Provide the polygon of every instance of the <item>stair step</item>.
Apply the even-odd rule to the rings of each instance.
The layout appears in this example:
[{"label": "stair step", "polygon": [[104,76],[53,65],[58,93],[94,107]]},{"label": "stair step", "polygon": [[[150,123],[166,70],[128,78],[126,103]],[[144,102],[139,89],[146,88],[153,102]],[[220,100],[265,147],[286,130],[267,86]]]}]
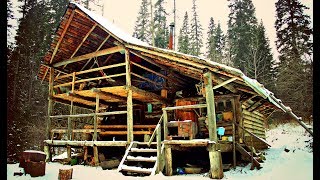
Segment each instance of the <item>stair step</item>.
[{"label": "stair step", "polygon": [[152,168],[144,168],[133,166],[131,166],[123,165],[121,169],[122,171],[133,172],[140,173],[151,174],[152,172]]},{"label": "stair step", "polygon": [[127,161],[136,161],[151,162],[156,162],[157,158],[158,157],[153,156],[149,157],[144,157],[140,156],[136,157],[132,156],[127,156]]},{"label": "stair step", "polygon": [[147,148],[131,148],[131,152],[157,152],[157,149]]}]

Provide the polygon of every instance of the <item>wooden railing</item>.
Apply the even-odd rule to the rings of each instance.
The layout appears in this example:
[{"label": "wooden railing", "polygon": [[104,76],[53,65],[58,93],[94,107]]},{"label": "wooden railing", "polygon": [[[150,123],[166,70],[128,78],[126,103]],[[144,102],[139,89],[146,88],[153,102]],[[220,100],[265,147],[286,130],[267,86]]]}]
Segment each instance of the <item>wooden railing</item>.
[{"label": "wooden railing", "polygon": [[254,134],[246,129],[240,125],[236,123],[234,123],[235,125],[241,128],[245,131],[250,135],[252,136],[250,137],[253,137],[259,140],[264,143],[270,147],[271,147],[271,145],[267,143],[268,142]]},{"label": "wooden railing", "polygon": [[125,63],[117,63],[119,64],[114,64],[112,65],[95,68],[72,73],[63,75],[55,78],[54,80],[56,81],[57,80],[66,79],[64,78],[72,77],[72,82],[62,83],[64,84],[58,84],[52,87],[54,87],[55,88],[67,86],[72,86],[73,91],[74,89],[74,85],[78,83],[80,83],[97,80],[107,79],[111,81],[115,81],[114,80],[110,78],[118,77],[127,75],[125,74],[127,73],[122,73],[110,75],[99,77],[89,78],[85,79],[75,80],[77,75],[85,74],[93,72],[100,71],[117,67],[125,66]]}]

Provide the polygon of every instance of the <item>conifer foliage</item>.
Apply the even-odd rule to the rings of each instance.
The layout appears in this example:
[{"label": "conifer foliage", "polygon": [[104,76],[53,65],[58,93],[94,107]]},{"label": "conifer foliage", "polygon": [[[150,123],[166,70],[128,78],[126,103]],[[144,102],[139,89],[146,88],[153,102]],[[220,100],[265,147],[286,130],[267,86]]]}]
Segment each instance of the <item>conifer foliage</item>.
[{"label": "conifer foliage", "polygon": [[148,0],[142,0],[141,3],[140,10],[137,18],[136,23],[134,30],[133,37],[140,39],[140,40],[148,43],[151,44],[151,27],[150,18],[150,14],[148,10],[148,4],[149,6]]},{"label": "conifer foliage", "polygon": [[169,34],[166,17],[167,16],[167,12],[165,11],[164,4],[164,0],[157,0],[155,4],[154,21],[154,36],[155,46],[161,48],[167,48],[169,40]]},{"label": "conifer foliage", "polygon": [[304,13],[304,10],[308,8],[302,4],[299,0],[280,0],[275,4],[276,8],[277,18],[275,24],[277,35],[277,40],[276,42],[277,48],[280,54],[279,58],[280,62],[278,67],[279,71],[277,79],[277,93],[280,98],[284,100],[284,103],[288,105],[301,116],[308,118],[312,113],[313,87],[313,83],[312,79],[313,75],[313,65],[312,52],[313,44],[311,38],[313,34],[313,30],[310,26],[310,17]]},{"label": "conifer foliage", "polygon": [[192,55],[198,56],[201,55],[201,51],[200,51],[203,45],[202,38],[203,38],[202,31],[203,30],[201,25],[200,22],[197,12],[196,0],[193,0],[192,13],[191,25],[190,34],[190,49],[189,53]]},{"label": "conifer foliage", "polygon": [[215,25],[214,20],[211,16],[210,20],[207,35],[207,58],[213,61],[217,62],[222,63],[223,55],[224,42],[224,38],[223,31],[222,31],[220,23],[219,22],[216,28],[216,23]]},{"label": "conifer foliage", "polygon": [[178,39],[178,51],[182,53],[188,54],[189,52],[190,47],[189,36],[190,31],[189,30],[189,26],[188,21],[189,21],[188,17],[188,13],[186,11],[185,13],[183,23],[182,28],[181,26],[180,33]]}]

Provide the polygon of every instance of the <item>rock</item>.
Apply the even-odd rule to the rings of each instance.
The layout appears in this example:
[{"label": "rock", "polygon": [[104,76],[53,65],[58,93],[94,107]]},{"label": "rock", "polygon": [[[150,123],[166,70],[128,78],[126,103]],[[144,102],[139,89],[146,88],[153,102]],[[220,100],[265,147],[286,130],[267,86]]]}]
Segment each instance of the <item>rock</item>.
[{"label": "rock", "polygon": [[285,152],[289,152],[290,150],[286,148],[284,150]]}]

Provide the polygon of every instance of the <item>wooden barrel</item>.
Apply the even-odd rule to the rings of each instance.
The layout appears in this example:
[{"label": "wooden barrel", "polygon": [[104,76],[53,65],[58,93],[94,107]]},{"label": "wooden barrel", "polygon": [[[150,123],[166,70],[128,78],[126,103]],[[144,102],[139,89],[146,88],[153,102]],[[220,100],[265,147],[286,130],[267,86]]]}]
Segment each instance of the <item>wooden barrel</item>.
[{"label": "wooden barrel", "polygon": [[[175,110],[175,116],[176,120],[181,120],[179,121],[188,120],[193,120],[191,121],[196,122],[197,118],[195,113],[194,110],[195,109],[185,109],[181,110]],[[176,99],[175,101],[175,105],[178,106],[192,105],[197,104],[197,101],[185,99],[183,98],[181,99]]]}]

